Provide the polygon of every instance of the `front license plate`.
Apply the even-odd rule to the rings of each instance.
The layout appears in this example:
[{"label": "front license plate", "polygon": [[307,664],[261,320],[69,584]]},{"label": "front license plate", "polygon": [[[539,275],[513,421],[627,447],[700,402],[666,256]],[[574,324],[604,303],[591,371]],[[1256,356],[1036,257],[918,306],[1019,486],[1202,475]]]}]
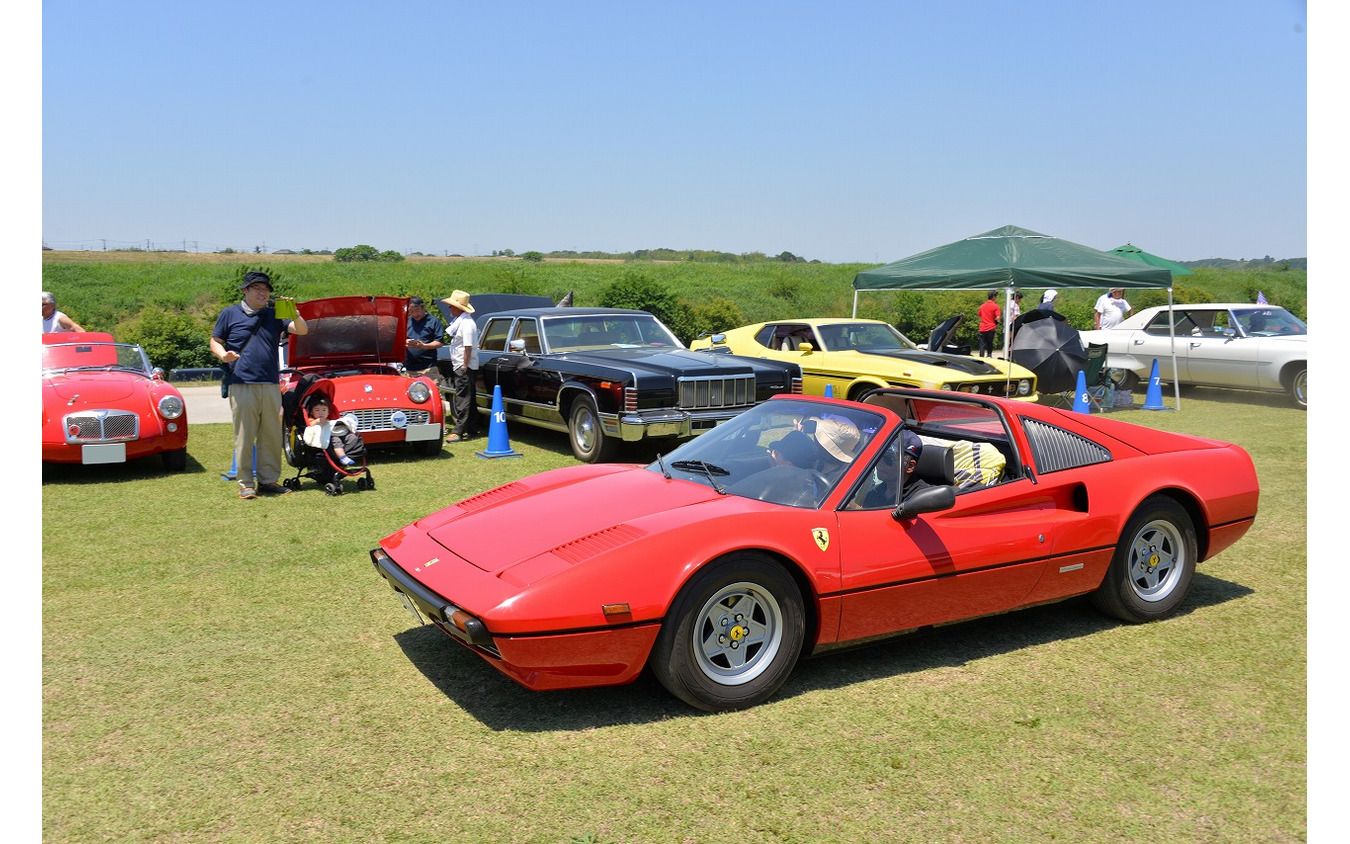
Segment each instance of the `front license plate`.
[{"label": "front license plate", "polygon": [[422,625],[426,623],[421,616],[419,611],[411,599],[406,593],[397,592],[404,606],[413,617],[418,624]]},{"label": "front license plate", "polygon": [[82,446],[82,463],[86,465],[118,463],[126,463],[126,443],[107,443],[105,444],[87,444]]},{"label": "front license plate", "polygon": [[437,440],[442,436],[442,426],[437,423],[426,423],[422,424],[410,424],[405,427],[405,442],[417,442]]}]

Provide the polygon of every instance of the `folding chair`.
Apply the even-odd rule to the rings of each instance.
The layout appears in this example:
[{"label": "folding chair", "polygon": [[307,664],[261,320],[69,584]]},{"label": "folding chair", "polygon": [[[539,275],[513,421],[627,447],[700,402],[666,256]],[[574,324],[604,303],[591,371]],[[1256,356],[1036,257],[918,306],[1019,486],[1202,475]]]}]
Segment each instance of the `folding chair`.
[{"label": "folding chair", "polygon": [[1083,371],[1089,407],[1089,411],[1105,412],[1105,410],[1114,406],[1114,383],[1109,377],[1109,373],[1106,364],[1108,345],[1089,343],[1087,349],[1087,363]]}]

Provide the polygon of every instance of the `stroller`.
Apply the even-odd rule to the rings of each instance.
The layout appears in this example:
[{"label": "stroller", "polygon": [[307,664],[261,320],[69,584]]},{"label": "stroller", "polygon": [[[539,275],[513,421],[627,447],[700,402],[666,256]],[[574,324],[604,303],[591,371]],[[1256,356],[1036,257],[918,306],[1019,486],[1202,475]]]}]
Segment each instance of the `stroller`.
[{"label": "stroller", "polygon": [[335,496],[343,493],[342,479],[356,477],[357,491],[375,490],[375,483],[365,462],[366,446],[356,429],[355,419],[350,414],[333,420],[332,443],[340,445],[353,465],[345,466],[337,461],[330,449],[314,447],[304,441],[305,430],[311,423],[308,411],[313,399],[323,396],[332,407],[333,395],[331,382],[308,373],[282,396],[283,446],[287,462],[297,469],[296,477],[283,480],[283,485],[292,490],[300,489],[301,477],[308,477],[321,484],[328,495]]}]

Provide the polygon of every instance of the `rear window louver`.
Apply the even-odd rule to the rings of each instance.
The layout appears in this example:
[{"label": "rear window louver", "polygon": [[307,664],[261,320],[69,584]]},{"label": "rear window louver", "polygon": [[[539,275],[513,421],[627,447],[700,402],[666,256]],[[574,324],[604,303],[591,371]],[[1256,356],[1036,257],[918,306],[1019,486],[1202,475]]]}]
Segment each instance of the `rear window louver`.
[{"label": "rear window louver", "polygon": [[1042,474],[1111,461],[1110,452],[1105,448],[1085,438],[1062,429],[1036,420],[1024,419],[1023,426],[1029,441],[1036,469]]}]

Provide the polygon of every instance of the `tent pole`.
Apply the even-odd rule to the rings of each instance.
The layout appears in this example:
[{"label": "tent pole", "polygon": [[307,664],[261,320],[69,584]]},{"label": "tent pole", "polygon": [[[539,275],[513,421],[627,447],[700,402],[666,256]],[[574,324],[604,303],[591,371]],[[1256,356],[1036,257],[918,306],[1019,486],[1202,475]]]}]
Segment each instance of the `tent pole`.
[{"label": "tent pole", "polygon": [[[1008,319],[1012,302],[1012,298],[1013,288],[1004,287],[1005,299],[1003,313],[1003,358],[1008,361],[1010,353],[1010,332],[1011,325]],[[1009,383],[1011,379],[1011,370],[1009,367],[1008,374]]]},{"label": "tent pole", "polygon": [[859,290],[855,289],[853,295],[852,318],[857,319],[858,301],[858,291]]},{"label": "tent pole", "polygon": [[1169,299],[1169,324],[1171,325],[1172,339],[1172,362],[1174,393],[1176,405],[1176,411],[1181,409],[1179,378],[1175,347],[1175,323],[1173,315],[1174,311],[1173,288],[1168,286],[1167,290]]}]

